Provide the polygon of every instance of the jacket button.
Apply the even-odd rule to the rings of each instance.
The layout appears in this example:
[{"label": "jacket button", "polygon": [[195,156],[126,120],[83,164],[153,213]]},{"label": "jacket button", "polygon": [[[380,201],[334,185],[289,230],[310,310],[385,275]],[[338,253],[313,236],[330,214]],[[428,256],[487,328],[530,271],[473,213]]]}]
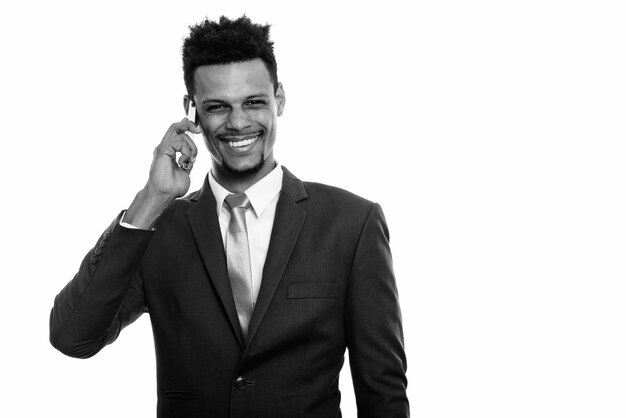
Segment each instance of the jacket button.
[{"label": "jacket button", "polygon": [[91,259],[90,260],[91,264],[95,264],[94,265],[98,262],[98,257],[96,255],[92,255]]},{"label": "jacket button", "polygon": [[110,238],[111,234],[109,231],[105,231],[102,238],[105,240],[108,240]]},{"label": "jacket button", "polygon": [[242,377],[240,376],[235,379],[234,384],[238,389],[244,389],[246,386],[246,380]]},{"label": "jacket button", "polygon": [[108,243],[106,239],[102,239],[99,243],[99,246],[103,248],[108,244],[106,243]]},{"label": "jacket button", "polygon": [[101,247],[97,247],[96,249],[95,247],[94,254],[97,256],[102,254],[103,253],[103,249]]}]

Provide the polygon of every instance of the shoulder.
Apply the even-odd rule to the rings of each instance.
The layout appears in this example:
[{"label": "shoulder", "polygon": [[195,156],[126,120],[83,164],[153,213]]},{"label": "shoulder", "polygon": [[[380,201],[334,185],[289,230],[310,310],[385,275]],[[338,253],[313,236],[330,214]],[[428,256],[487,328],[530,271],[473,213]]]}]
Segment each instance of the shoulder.
[{"label": "shoulder", "polygon": [[308,196],[306,200],[300,203],[307,207],[306,208],[311,217],[330,227],[331,226],[346,230],[354,228],[360,230],[370,217],[380,211],[379,205],[363,197],[341,188],[314,182],[303,182],[303,184]]},{"label": "shoulder", "polygon": [[341,188],[325,184],[313,182],[303,182],[306,191],[309,199],[316,200],[322,200],[330,204],[335,204],[343,207],[347,206],[354,207],[361,207],[365,208],[374,205],[372,201]]},{"label": "shoulder", "polygon": [[369,200],[351,192],[341,188],[316,182],[306,181],[302,181],[295,176],[283,166],[284,176],[282,191],[292,198],[307,210],[318,214],[322,217],[326,215],[337,217],[359,219],[363,220],[377,204]]}]

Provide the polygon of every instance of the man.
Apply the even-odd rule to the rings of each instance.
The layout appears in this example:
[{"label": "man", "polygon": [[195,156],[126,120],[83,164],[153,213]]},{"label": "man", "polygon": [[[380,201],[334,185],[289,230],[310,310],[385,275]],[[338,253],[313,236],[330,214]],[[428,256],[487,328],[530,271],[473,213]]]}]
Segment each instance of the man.
[{"label": "man", "polygon": [[[87,359],[116,339],[122,329],[144,312],[149,312],[156,344],[158,417],[341,417],[338,377],[348,347],[359,417],[407,417],[409,413],[405,375],[406,367],[399,307],[385,221],[379,206],[340,189],[301,181],[276,163],[273,154],[277,119],[285,106],[285,94],[278,80],[269,27],[254,24],[245,16],[235,20],[206,21],[192,28],[183,46],[183,67],[187,93],[185,107],[197,124],[186,118],[170,127],[155,151],[148,182],[125,211],[114,220],[84,259],[76,276],[56,297],[50,320],[50,342],[64,354]],[[189,175],[197,154],[196,144],[185,132],[201,133],[214,161],[201,190],[182,198],[190,186]]]}]

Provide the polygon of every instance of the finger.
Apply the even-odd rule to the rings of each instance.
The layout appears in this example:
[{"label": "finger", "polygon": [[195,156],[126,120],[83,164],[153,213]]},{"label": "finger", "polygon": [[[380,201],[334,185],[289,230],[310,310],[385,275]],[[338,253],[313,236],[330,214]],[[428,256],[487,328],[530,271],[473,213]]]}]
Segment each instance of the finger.
[{"label": "finger", "polygon": [[190,129],[187,130],[189,131],[196,134],[200,134],[203,132],[202,129],[202,128],[199,123],[196,122],[196,123],[189,121],[188,122],[190,125]]},{"label": "finger", "polygon": [[175,123],[171,125],[167,132],[166,136],[172,136],[181,134],[186,132],[190,132],[198,134],[203,133],[200,127],[187,119],[188,118],[184,118],[179,122]]},{"label": "finger", "polygon": [[181,153],[180,157],[178,158],[178,162],[179,166],[184,162],[190,162],[192,157],[191,152],[192,151],[186,141],[181,148],[179,152]]},{"label": "finger", "polygon": [[191,158],[192,154],[191,148],[188,142],[189,138],[184,135],[177,135],[176,137],[170,138],[159,145],[156,150],[156,153],[165,155],[172,159],[176,157],[176,153],[178,152],[182,153],[188,157],[186,158]]},{"label": "finger", "polygon": [[198,149],[194,141],[187,134],[183,134],[182,136],[186,141],[190,149],[191,154],[190,159],[191,162],[195,162],[198,153]]},{"label": "finger", "polygon": [[190,173],[193,167],[193,163],[191,160],[187,160],[185,156],[181,155],[178,160],[178,165],[179,163],[180,168],[188,174]]},{"label": "finger", "polygon": [[194,163],[197,157],[198,149],[193,140],[186,134],[182,134],[177,137],[179,137],[186,142],[182,145],[181,149],[177,151],[182,153],[185,158],[192,163]]}]

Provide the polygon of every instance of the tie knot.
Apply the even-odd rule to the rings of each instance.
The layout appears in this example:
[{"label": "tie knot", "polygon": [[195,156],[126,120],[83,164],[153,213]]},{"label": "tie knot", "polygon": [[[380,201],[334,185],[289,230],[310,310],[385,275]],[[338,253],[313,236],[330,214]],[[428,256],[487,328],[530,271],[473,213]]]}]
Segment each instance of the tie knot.
[{"label": "tie knot", "polygon": [[225,199],[225,201],[231,211],[235,208],[244,207],[242,208],[247,209],[251,207],[250,202],[247,196],[243,193],[237,193],[233,194],[229,194]]}]

